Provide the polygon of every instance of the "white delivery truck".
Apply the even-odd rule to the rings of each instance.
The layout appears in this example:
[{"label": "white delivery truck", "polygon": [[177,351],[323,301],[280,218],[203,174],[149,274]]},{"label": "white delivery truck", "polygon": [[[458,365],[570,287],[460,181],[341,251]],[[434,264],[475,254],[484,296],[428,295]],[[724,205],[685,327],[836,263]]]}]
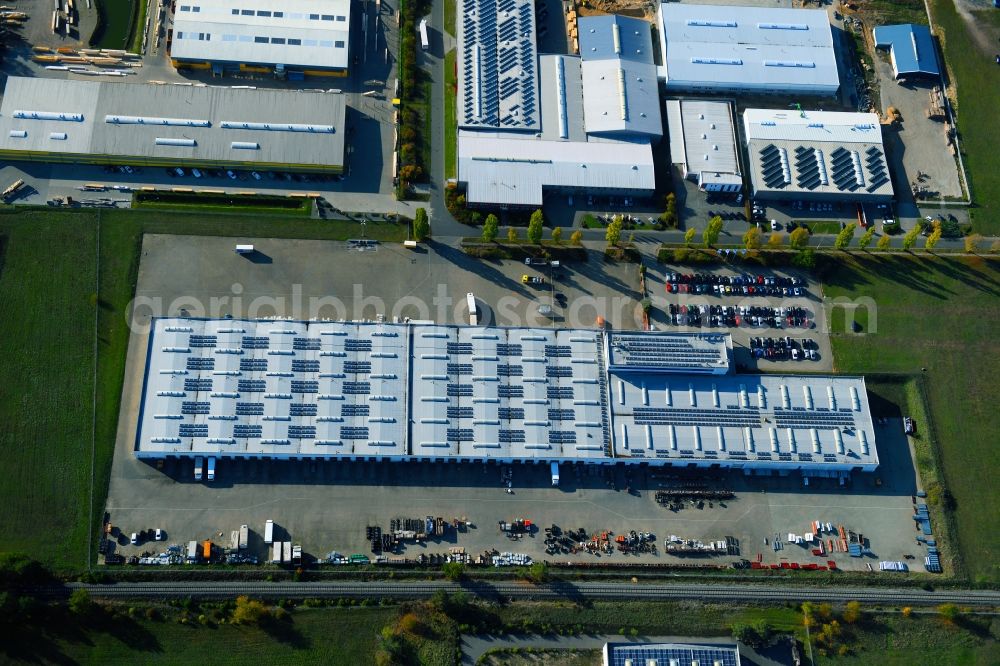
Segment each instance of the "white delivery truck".
[{"label": "white delivery truck", "polygon": [[265,524],[264,541],[265,544],[269,544],[273,543],[274,524],[273,520],[268,519]]},{"label": "white delivery truck", "polygon": [[254,245],[250,244],[237,244],[235,247],[235,252],[238,254],[252,254],[255,250]]},{"label": "white delivery truck", "polygon": [[552,461],[551,466],[551,483],[553,487],[558,486],[560,482],[559,467],[558,463]]},{"label": "white delivery truck", "polygon": [[203,456],[196,456],[194,464],[194,479],[199,482],[202,478],[203,462]]},{"label": "white delivery truck", "polygon": [[419,32],[420,36],[421,46],[422,50],[426,51],[429,50],[429,39],[427,22],[426,17],[419,22],[418,27]]},{"label": "white delivery truck", "polygon": [[208,481],[214,480],[215,476],[215,472],[216,458],[214,457],[208,457],[207,478]]}]

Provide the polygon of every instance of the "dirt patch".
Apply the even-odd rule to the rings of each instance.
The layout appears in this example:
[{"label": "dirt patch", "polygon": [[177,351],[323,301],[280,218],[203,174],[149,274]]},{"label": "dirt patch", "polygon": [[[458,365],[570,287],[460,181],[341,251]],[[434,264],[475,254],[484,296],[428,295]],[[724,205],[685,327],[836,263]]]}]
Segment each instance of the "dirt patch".
[{"label": "dirt patch", "polygon": [[988,10],[993,11],[992,3],[984,0],[954,0],[954,4],[958,13],[966,24],[969,34],[977,46],[986,54],[992,53],[997,50],[996,29],[989,21],[978,18],[976,14],[981,15]]},{"label": "dirt patch", "polygon": [[577,9],[580,16],[588,16],[610,14],[618,14],[647,20],[651,20],[655,17],[659,4],[650,0],[583,0],[578,3]]}]

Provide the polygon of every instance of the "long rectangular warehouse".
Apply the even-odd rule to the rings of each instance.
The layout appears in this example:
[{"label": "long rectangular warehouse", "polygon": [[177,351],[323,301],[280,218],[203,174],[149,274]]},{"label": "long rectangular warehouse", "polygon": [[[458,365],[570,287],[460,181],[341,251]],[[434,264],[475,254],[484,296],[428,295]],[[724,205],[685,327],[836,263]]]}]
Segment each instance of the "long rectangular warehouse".
[{"label": "long rectangular warehouse", "polygon": [[727,375],[732,344],[728,334],[620,333],[581,329],[541,329],[374,323],[170,318],[155,320],[149,338],[135,449],[139,458],[210,456],[235,458],[614,463],[741,468],[748,471],[791,471],[830,476],[878,467],[875,438],[863,377]]},{"label": "long rectangular warehouse", "polygon": [[343,170],[346,103],[343,94],[311,94],[291,91],[199,86],[133,84],[16,77],[8,77],[0,110],[0,158],[19,160],[147,166],[232,167],[337,173]]},{"label": "long rectangular warehouse", "polygon": [[826,10],[685,4],[664,1],[658,11],[662,63],[661,78],[665,79],[667,91],[758,92],[835,95],[839,87],[839,77],[830,22]]},{"label": "long rectangular warehouse", "polygon": [[175,7],[170,55],[175,67],[212,68],[217,75],[233,71],[300,71],[308,74],[331,75],[345,75],[349,64],[350,26],[350,0],[243,0],[237,4],[230,0],[188,0],[186,4],[176,3]]}]

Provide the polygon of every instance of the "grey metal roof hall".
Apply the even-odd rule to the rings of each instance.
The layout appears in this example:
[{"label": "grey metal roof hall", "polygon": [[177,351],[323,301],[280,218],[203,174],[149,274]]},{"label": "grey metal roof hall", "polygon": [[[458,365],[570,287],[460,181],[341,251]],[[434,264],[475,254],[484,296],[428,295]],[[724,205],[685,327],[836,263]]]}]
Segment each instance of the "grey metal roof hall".
[{"label": "grey metal roof hall", "polygon": [[341,94],[181,85],[157,85],[8,77],[0,111],[0,154],[8,156],[22,154],[37,159],[77,158],[80,162],[96,157],[127,163],[212,163],[293,165],[304,168],[335,169],[343,164],[344,144],[345,96]]},{"label": "grey metal roof hall", "polygon": [[744,137],[747,145],[748,165],[755,196],[769,199],[862,202],[887,201],[893,197],[893,186],[883,143],[882,131],[878,116],[872,113],[805,111],[762,109],[748,109],[743,112]]},{"label": "grey metal roof hall", "polygon": [[916,24],[900,24],[874,27],[873,36],[876,48],[889,50],[895,77],[900,78],[916,76],[940,77],[940,69],[935,42],[928,26]]},{"label": "grey metal roof hall", "polygon": [[654,64],[650,24],[643,20],[620,15],[582,16],[578,21],[578,28],[580,55],[583,61],[614,59],[629,60],[645,64]]},{"label": "grey metal roof hall", "polygon": [[589,134],[617,135],[628,134],[658,137],[663,134],[657,74],[652,55],[652,39],[649,24],[644,21],[616,15],[581,17],[578,22],[583,90],[585,127]]}]

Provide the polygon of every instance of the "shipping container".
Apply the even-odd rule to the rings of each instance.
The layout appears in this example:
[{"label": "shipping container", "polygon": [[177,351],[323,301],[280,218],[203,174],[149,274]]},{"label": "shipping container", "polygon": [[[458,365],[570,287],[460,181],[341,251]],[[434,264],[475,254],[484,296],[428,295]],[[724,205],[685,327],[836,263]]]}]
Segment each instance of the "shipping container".
[{"label": "shipping container", "polygon": [[272,550],[272,555],[271,562],[277,564],[281,562],[282,546],[281,542],[274,542]]},{"label": "shipping container", "polygon": [[291,542],[285,541],[282,546],[282,563],[291,563],[291,553],[292,549],[291,546]]}]

